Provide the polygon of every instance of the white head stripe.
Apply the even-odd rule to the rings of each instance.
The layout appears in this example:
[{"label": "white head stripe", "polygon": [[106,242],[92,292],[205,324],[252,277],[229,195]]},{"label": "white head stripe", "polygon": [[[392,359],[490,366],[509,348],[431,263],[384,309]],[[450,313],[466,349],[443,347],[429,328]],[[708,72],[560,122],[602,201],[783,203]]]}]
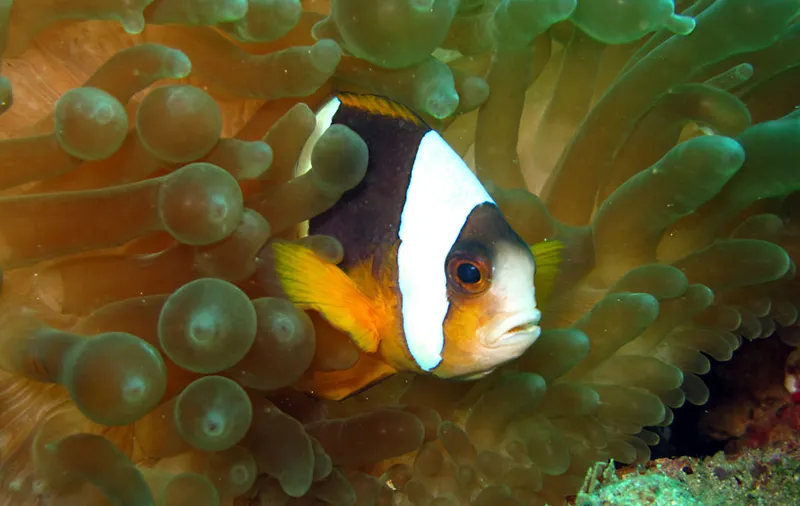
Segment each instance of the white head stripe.
[{"label": "white head stripe", "polygon": [[414,359],[423,370],[429,371],[441,363],[444,344],[443,325],[449,306],[445,268],[445,260],[472,210],[483,203],[493,203],[492,198],[466,164],[436,131],[429,131],[421,140],[413,166],[399,227],[398,280],[402,296],[403,327],[408,347]]},{"label": "white head stripe", "polygon": [[311,155],[313,148],[318,140],[322,135],[330,126],[334,116],[338,110],[341,104],[340,100],[334,97],[319,110],[316,114],[316,122],[314,130],[304,145],[298,160],[298,165],[295,171],[296,176],[302,175],[309,171],[311,167]]}]

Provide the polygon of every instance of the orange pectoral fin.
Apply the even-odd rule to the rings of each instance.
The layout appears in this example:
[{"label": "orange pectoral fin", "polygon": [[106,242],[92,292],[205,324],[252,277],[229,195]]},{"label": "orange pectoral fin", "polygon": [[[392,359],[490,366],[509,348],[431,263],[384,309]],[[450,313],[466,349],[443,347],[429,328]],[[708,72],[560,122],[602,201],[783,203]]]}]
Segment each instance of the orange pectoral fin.
[{"label": "orange pectoral fin", "polygon": [[553,240],[537,243],[529,247],[535,259],[536,267],[534,278],[534,285],[536,289],[537,300],[543,304],[552,290],[562,262],[562,251],[565,245],[560,241]]},{"label": "orange pectoral fin", "polygon": [[378,330],[379,326],[379,316],[371,301],[341,269],[317,256],[311,249],[293,243],[274,241],[271,245],[274,255],[275,268],[283,289],[291,301],[303,309],[312,309],[318,312],[332,325],[348,334],[358,348],[367,353],[377,352],[380,338]]}]

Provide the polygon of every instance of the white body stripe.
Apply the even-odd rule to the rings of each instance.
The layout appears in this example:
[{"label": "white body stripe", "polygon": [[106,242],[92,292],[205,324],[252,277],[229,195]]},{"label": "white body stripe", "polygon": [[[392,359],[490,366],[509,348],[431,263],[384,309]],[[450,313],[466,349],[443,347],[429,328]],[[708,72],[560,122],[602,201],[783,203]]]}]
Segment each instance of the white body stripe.
[{"label": "white body stripe", "polygon": [[[319,110],[315,116],[316,121],[314,130],[304,145],[298,160],[298,164],[295,168],[295,177],[300,176],[308,172],[311,168],[311,153],[318,140],[322,135],[332,124],[333,118],[342,103],[338,98],[334,97]],[[306,221],[299,224],[299,236],[304,237],[308,235],[309,223],[310,222]]]},{"label": "white body stripe", "polygon": [[316,122],[314,130],[305,144],[298,159],[298,165],[295,171],[296,176],[303,175],[311,169],[311,155],[313,148],[318,140],[329,127],[332,123],[333,118],[342,103],[339,99],[334,97],[319,110],[316,114]]},{"label": "white body stripe", "polygon": [[449,308],[445,262],[447,256],[472,210],[483,203],[493,203],[492,198],[466,164],[436,131],[429,131],[421,140],[414,163],[399,226],[398,281],[402,296],[403,327],[408,347],[414,359],[423,370],[430,371],[441,362],[444,343],[443,323]]}]

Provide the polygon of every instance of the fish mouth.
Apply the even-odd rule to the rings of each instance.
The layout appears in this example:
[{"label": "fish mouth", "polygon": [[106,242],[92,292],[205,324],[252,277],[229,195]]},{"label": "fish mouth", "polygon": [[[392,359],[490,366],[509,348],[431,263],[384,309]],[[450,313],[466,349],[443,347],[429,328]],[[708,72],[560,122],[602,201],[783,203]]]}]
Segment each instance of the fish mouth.
[{"label": "fish mouth", "polygon": [[487,344],[494,347],[499,347],[523,344],[527,341],[530,346],[539,336],[542,330],[538,325],[541,318],[541,311],[534,309],[518,313],[504,319],[498,323],[490,334]]}]

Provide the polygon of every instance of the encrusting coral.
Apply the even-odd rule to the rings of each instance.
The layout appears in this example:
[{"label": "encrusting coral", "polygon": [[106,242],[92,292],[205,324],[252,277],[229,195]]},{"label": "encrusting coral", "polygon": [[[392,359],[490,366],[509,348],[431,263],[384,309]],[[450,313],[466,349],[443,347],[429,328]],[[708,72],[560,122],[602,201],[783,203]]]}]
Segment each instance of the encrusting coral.
[{"label": "encrusting coral", "polygon": [[[0,317],[0,505],[164,505],[556,505],[578,490],[589,467],[610,458],[627,463],[644,460],[659,437],[648,426],[667,425],[684,401],[702,405],[709,396],[701,377],[711,369],[707,356],[727,361],[743,340],[778,334],[793,340],[800,301],[794,260],[799,259],[800,89],[800,0],[515,0],[123,0],[105,1],[0,0],[0,32],[5,76],[0,81],[0,265],[3,271]],[[422,376],[398,376],[345,401],[324,404],[298,391],[309,371],[347,369],[359,353],[347,341],[317,346],[315,337],[332,329],[282,298],[261,249],[272,238],[297,240],[298,224],[328,209],[365,174],[367,151],[364,142],[346,127],[327,130],[310,154],[302,150],[315,125],[312,109],[338,89],[383,94],[411,107],[435,127],[473,167],[513,226],[528,243],[554,238],[565,243],[565,262],[544,310],[542,337],[518,360],[479,382],[448,382]],[[342,259],[341,245],[326,236],[299,239],[333,263]],[[311,158],[312,171],[293,177],[300,156]]]}]

